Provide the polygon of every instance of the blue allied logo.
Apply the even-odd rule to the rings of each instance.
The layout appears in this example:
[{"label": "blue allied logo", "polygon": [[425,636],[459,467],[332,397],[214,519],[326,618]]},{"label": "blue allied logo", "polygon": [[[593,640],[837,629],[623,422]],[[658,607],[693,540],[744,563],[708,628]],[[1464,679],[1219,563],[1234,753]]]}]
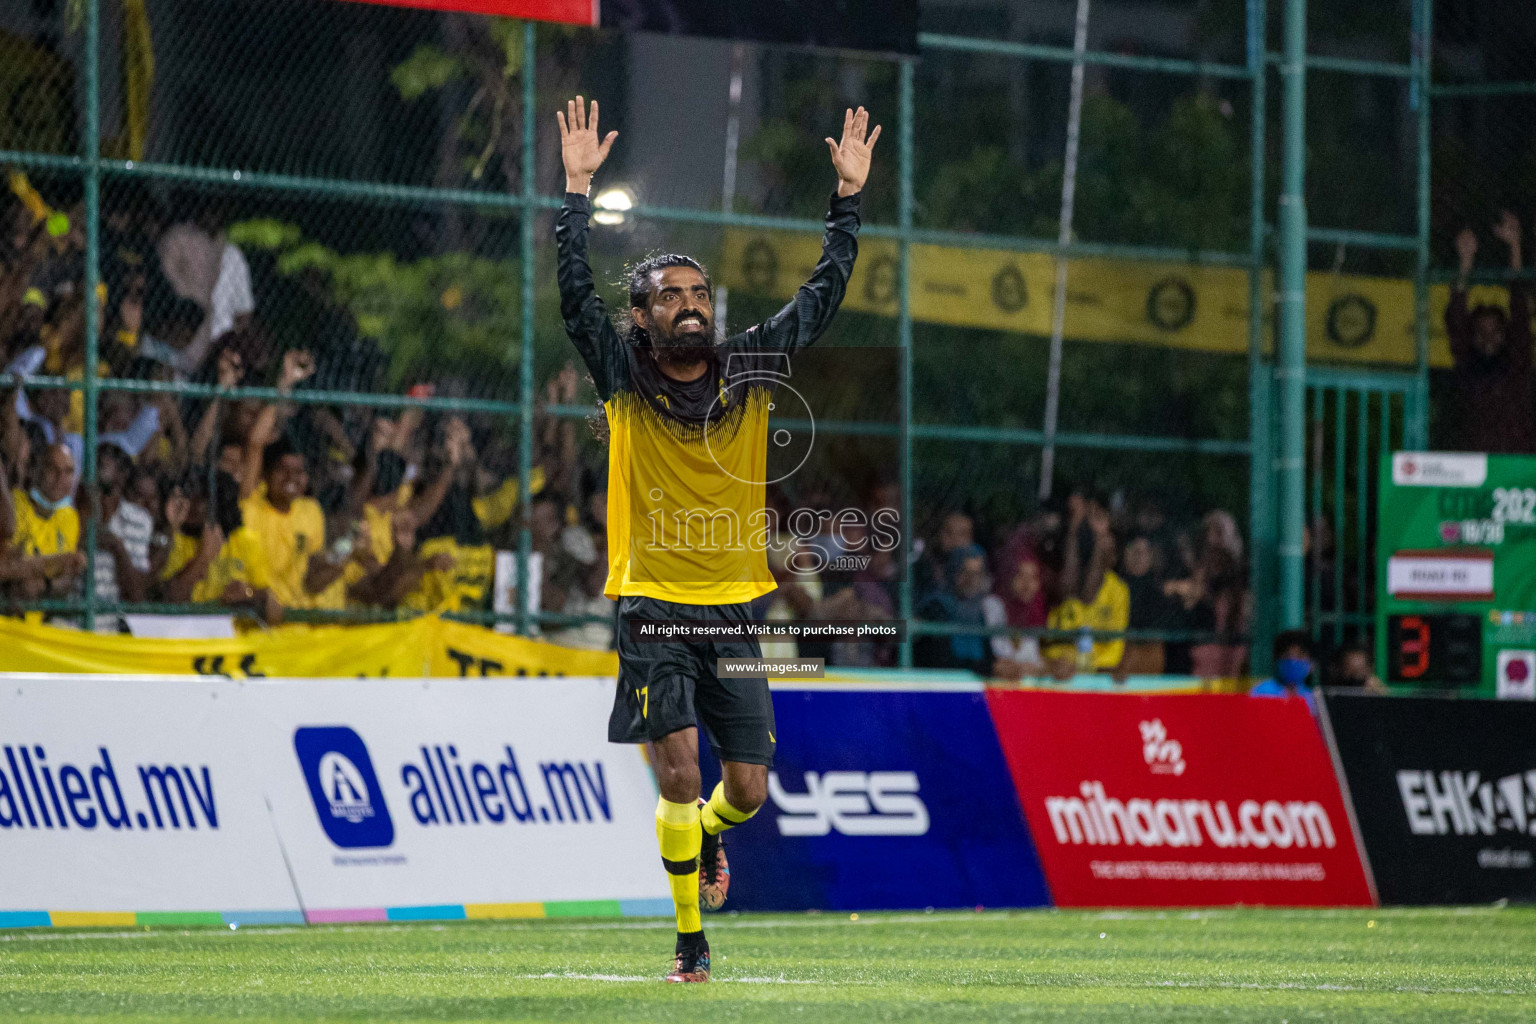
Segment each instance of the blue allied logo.
[{"label": "blue allied logo", "polygon": [[358,733],[346,726],[327,727],[301,727],[295,731],[294,746],[321,824],[327,836],[336,846],[344,848],[376,848],[392,845],[394,829],[367,747]]}]

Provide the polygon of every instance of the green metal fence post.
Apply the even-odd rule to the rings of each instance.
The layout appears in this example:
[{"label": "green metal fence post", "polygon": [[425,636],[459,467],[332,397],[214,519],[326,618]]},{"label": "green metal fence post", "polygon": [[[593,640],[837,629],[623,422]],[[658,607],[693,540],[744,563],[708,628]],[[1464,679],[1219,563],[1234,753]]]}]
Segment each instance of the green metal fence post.
[{"label": "green metal fence post", "polygon": [[[1363,398],[1368,392],[1339,388],[1335,392],[1334,425],[1333,440],[1334,448],[1333,515],[1334,574],[1332,594],[1333,640],[1334,645],[1342,643],[1344,626],[1345,530],[1346,442],[1347,416],[1350,396],[1353,392]],[[1316,547],[1314,558],[1316,564],[1321,565],[1321,543],[1314,539]]]},{"label": "green metal fence post", "polygon": [[[1323,521],[1323,474],[1322,443],[1326,392],[1320,387],[1308,391],[1310,406],[1310,421],[1307,427],[1307,441],[1309,447],[1315,446],[1308,488],[1308,509],[1312,523],[1319,524]],[[1306,623],[1315,642],[1321,640],[1321,574],[1314,572],[1308,582]],[[1314,556],[1314,564],[1320,564],[1320,560]]]},{"label": "green metal fence post", "polygon": [[[898,219],[899,281],[898,339],[901,385],[899,455],[902,531],[899,552],[902,568],[899,615],[902,621],[910,623],[913,615],[913,590],[911,553],[915,530],[911,496],[913,482],[911,449],[912,431],[912,322],[910,304],[910,233],[912,229],[914,182],[914,61],[904,58],[899,65],[899,188]],[[913,646],[910,636],[900,646],[899,657],[902,668],[912,666]]]},{"label": "green metal fence post", "polygon": [[[1371,577],[1368,545],[1368,511],[1370,507],[1370,485],[1372,461],[1370,451],[1371,392],[1363,390],[1360,394],[1356,452],[1356,502],[1357,602],[1360,619],[1357,625],[1356,641],[1361,641],[1370,627],[1367,611],[1372,603],[1369,588]],[[1383,430],[1387,429],[1387,412],[1390,396],[1382,391],[1377,404],[1382,408]],[[1341,548],[1343,541],[1336,539]]]},{"label": "green metal fence post", "polygon": [[1265,198],[1267,87],[1266,68],[1267,0],[1247,0],[1248,66],[1251,77],[1249,292],[1249,358],[1250,587],[1254,603],[1249,665],[1255,674],[1267,674],[1270,669],[1272,639],[1275,629],[1275,517],[1272,492],[1273,466],[1270,431],[1270,384],[1264,346],[1267,307],[1264,283],[1265,255]]},{"label": "green metal fence post", "polygon": [[95,497],[97,475],[96,442],[98,431],[97,398],[97,374],[100,318],[96,296],[99,273],[100,243],[100,79],[99,28],[100,0],[86,0],[84,31],[85,122],[84,131],[84,200],[86,223],[86,246],[84,276],[85,311],[84,334],[82,466],[78,467],[84,493],[91,496],[86,507],[83,539],[86,562],[82,583],[84,596],[83,622],[86,630],[94,630],[96,597],[95,576],[99,502]]},{"label": "green metal fence post", "polygon": [[1280,277],[1277,301],[1280,324],[1277,352],[1277,376],[1280,408],[1279,510],[1280,626],[1289,630],[1303,625],[1304,532],[1306,491],[1305,468],[1305,311],[1306,213],[1304,203],[1305,153],[1305,78],[1306,0],[1285,0],[1283,58],[1280,69],[1283,90],[1283,141],[1282,190],[1279,201]]},{"label": "green metal fence post", "polygon": [[534,333],[535,255],[534,240],[536,147],[536,27],[532,20],[524,22],[522,77],[522,207],[519,213],[521,292],[521,351],[519,367],[519,511],[520,527],[518,536],[516,630],[523,635],[530,633],[528,565],[531,553],[531,526],[530,522],[534,383]]},{"label": "green metal fence post", "polygon": [[1428,281],[1430,257],[1430,173],[1432,0],[1413,0],[1413,23],[1412,58],[1416,72],[1410,82],[1410,95],[1417,114],[1417,248],[1414,282],[1414,307],[1416,378],[1414,396],[1405,425],[1405,447],[1420,450],[1428,447],[1427,424],[1428,398],[1429,336]]}]

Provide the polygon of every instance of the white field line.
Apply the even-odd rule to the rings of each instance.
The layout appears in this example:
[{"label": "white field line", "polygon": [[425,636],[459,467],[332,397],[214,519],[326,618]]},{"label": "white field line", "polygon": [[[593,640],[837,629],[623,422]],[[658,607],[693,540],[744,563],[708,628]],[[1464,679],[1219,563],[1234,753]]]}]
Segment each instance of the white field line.
[{"label": "white field line", "polygon": [[[657,976],[623,975],[567,972],[548,972],[540,974],[525,974],[512,976],[520,979],[539,980],[547,979],[556,980],[583,980],[608,982],[631,983],[639,982],[652,983],[658,980]],[[816,981],[791,979],[782,977],[769,977],[713,978],[712,983],[811,985],[822,984]]]},{"label": "white field line", "polygon": [[[1388,988],[1332,984],[1207,982],[1185,981],[1151,981],[1139,983],[1107,985],[1111,989],[1202,989],[1258,991],[1292,991],[1362,993],[1394,992],[1433,995],[1527,995],[1517,990],[1476,987],[1435,988],[1420,986],[1394,986]],[[540,974],[513,975],[519,979],[538,980],[580,980],[627,983],[656,981],[650,976],[565,972],[547,972]],[[723,983],[852,986],[874,987],[878,982],[851,980],[830,982],[787,978],[782,975],[776,978],[767,977],[713,978],[711,983]],[[1020,985],[1002,987],[1054,987],[1058,986]]]}]

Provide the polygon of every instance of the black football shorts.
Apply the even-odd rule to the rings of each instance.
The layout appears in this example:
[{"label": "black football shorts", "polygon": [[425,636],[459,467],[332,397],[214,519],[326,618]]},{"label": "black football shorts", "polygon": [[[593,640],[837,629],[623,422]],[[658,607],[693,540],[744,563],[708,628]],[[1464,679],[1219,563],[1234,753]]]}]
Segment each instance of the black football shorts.
[{"label": "black football shorts", "polygon": [[716,670],[718,658],[761,658],[761,650],[756,638],[697,641],[674,639],[640,643],[630,637],[630,622],[635,619],[685,621],[750,621],[749,604],[692,605],[630,595],[617,601],[616,642],[620,665],[615,701],[609,724],[609,741],[617,743],[636,743],[653,740],[702,723],[708,742],[718,759],[771,766],[773,762],[775,724],[770,690],[765,676],[720,678]]}]

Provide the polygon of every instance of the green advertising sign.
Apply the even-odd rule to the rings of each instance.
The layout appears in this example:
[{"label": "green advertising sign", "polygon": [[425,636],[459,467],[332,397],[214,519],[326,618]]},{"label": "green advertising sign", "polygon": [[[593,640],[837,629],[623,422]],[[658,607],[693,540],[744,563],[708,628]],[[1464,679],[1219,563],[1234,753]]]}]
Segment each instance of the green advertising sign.
[{"label": "green advertising sign", "polygon": [[1385,680],[1394,685],[1462,688],[1473,695],[1536,699],[1536,457],[1427,452],[1401,452],[1381,457],[1378,526],[1377,660]]}]

